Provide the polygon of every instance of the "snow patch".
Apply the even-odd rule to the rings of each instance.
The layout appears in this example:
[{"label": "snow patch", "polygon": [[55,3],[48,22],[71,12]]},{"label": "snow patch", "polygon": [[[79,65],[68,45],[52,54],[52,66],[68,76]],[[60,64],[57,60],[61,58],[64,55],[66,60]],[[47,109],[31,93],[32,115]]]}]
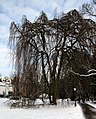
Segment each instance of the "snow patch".
[{"label": "snow patch", "polygon": [[[59,104],[60,103],[60,99],[58,102],[58,103],[59,106],[53,106],[55,105],[51,106],[47,106],[38,108],[26,108],[28,109],[20,108],[13,108],[11,109],[5,106],[5,107],[3,106],[2,103],[5,104],[4,102],[8,101],[8,99],[3,99],[3,98],[1,99],[0,97],[0,104],[1,106],[2,105],[2,107],[0,106],[0,115],[0,119],[84,119],[84,118],[81,107],[77,104],[76,108],[74,105],[66,106],[68,107],[60,106]],[[37,100],[37,104],[39,102],[40,104],[40,100]]]}]

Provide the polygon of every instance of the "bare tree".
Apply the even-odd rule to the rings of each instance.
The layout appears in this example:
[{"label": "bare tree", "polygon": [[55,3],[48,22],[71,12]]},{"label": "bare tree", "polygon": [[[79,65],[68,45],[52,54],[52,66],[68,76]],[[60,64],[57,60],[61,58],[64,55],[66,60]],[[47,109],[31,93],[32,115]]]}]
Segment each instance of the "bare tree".
[{"label": "bare tree", "polygon": [[[11,23],[10,32],[10,41],[11,47],[13,50],[13,52],[16,57],[15,66],[16,70],[17,82],[18,86],[17,86],[19,91],[20,91],[27,96],[31,96],[35,94],[33,93],[37,94],[38,90],[38,88],[34,93],[34,88],[36,88],[36,86],[32,87],[33,83],[36,82],[38,83],[42,78],[43,77],[49,97],[50,103],[54,103],[55,105],[59,94],[59,90],[58,90],[61,78],[65,76],[63,74],[63,70],[64,68],[64,73],[66,73],[68,66],[67,67],[68,61],[68,57],[70,60],[70,54],[76,49],[79,51],[84,51],[91,52],[94,41],[93,34],[95,34],[95,31],[93,25],[91,24],[80,15],[77,10],[73,10],[63,15],[59,18],[48,20],[47,16],[43,11],[41,14],[32,24],[26,17],[23,18],[22,25],[20,26],[13,22]],[[22,87],[23,89],[20,88]]]},{"label": "bare tree", "polygon": [[94,0],[90,3],[84,3],[80,8],[81,14],[90,16],[95,17],[96,17],[96,1]]}]

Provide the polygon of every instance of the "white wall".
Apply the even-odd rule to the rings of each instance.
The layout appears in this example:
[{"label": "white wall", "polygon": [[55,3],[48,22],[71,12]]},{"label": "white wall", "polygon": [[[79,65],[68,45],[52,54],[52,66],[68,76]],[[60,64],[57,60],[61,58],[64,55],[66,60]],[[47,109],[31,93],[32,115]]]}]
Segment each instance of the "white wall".
[{"label": "white wall", "polygon": [[4,83],[2,82],[0,82],[0,94],[2,95],[3,94],[8,95],[8,92],[11,91],[12,91],[12,87],[10,87]]}]

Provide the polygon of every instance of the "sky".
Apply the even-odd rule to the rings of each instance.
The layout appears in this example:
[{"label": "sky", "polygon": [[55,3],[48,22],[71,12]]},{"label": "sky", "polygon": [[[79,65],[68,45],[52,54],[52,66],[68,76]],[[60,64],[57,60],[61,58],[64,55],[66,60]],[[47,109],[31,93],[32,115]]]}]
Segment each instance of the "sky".
[{"label": "sky", "polygon": [[24,15],[26,15],[27,19],[28,19],[32,22],[35,18],[39,16],[40,12],[43,11],[47,14],[49,19],[51,19],[53,16],[54,18],[55,8],[59,14],[63,12],[66,13],[71,10],[73,9],[77,9],[78,10],[80,6],[84,3],[92,1],[93,0],[0,0],[0,74],[3,76],[10,76],[14,71],[12,67],[12,60],[9,47],[8,48],[9,33],[10,25],[12,21],[15,21],[15,23],[21,23],[22,17]]}]

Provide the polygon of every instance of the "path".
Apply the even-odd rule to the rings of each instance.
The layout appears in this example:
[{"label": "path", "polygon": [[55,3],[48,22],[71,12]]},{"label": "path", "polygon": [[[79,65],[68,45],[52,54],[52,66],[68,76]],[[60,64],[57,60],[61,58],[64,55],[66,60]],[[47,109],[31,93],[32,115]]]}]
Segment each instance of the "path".
[{"label": "path", "polygon": [[85,119],[96,119],[96,108],[93,107],[85,103],[84,104],[80,104],[80,105],[85,116]]}]

